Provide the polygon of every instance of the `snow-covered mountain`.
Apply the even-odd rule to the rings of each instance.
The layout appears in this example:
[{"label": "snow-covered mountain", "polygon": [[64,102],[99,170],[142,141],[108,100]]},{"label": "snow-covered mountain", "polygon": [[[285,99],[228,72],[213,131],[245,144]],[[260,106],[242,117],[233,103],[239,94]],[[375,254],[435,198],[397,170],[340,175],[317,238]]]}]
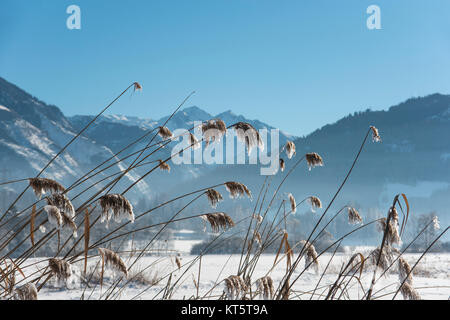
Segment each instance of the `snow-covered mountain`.
[{"label": "snow-covered mountain", "polygon": [[[77,131],[57,107],[45,103],[30,95],[14,85],[0,78],[0,157],[1,181],[27,178],[36,176],[50,160],[55,155],[76,135]],[[113,152],[106,146],[100,144],[85,136],[78,139],[46,169],[42,176],[54,179],[66,186],[69,186],[95,165],[113,156]],[[122,185],[129,185],[138,178],[134,173],[130,173],[124,178]],[[12,192],[23,189],[23,184],[12,184],[3,187]],[[144,181],[136,186],[137,190],[144,192],[150,190]],[[106,173],[126,169],[122,163],[112,167]]]},{"label": "snow-covered mountain", "polygon": [[[140,118],[121,115],[103,115],[96,121],[97,125],[88,129],[86,135],[90,138],[115,150],[124,146],[145,133],[149,129],[153,129],[165,124],[169,115],[157,120]],[[188,129],[194,127],[194,122],[205,121],[212,119],[218,118],[224,121],[228,126],[239,122],[245,122],[249,123],[258,130],[265,129],[270,130],[275,128],[258,120],[250,120],[241,115],[237,115],[230,110],[216,115],[212,115],[196,106],[192,106],[183,109],[174,115],[166,125],[169,129],[173,131],[177,129]],[[68,118],[74,128],[81,129],[95,117],[90,115],[75,115]],[[296,139],[297,137],[280,130],[280,146],[288,141]],[[144,147],[140,144],[139,147]]]}]

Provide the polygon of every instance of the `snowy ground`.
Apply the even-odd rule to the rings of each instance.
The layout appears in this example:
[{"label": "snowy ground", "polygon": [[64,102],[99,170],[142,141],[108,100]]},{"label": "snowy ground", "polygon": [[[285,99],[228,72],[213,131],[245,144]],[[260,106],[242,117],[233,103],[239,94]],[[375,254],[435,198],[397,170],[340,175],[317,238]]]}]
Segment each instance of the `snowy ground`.
[{"label": "snowy ground", "polygon": [[[108,299],[161,299],[169,278],[168,273],[174,273],[170,284],[176,284],[171,299],[190,299],[197,295],[197,289],[195,284],[198,280],[199,262],[191,263],[196,257],[188,255],[180,255],[182,267],[179,271],[173,257],[146,257],[138,261],[130,273],[132,276],[149,265],[149,268],[143,272],[145,276],[136,281],[127,284],[123,281],[117,286],[112,295],[109,289],[115,279],[120,277],[109,272],[101,289],[98,281],[94,281],[89,289],[78,279],[83,266],[81,261],[74,265],[75,275],[69,289],[55,287],[52,280],[39,292],[39,299],[80,299],[83,295],[85,299],[105,299],[108,295]],[[431,254],[426,255],[417,266],[414,275],[414,286],[423,299],[435,299],[446,300],[450,298],[450,254]],[[200,279],[198,289],[198,295],[204,299],[217,299],[223,293],[223,279],[236,273],[240,258],[240,255],[207,255],[202,258]],[[335,255],[317,289],[313,299],[322,298],[327,292],[329,287],[336,279],[337,273],[343,263],[347,262],[351,254],[342,253]],[[307,270],[294,285],[291,299],[309,299],[320,277],[312,270]],[[399,283],[397,273],[392,273],[380,279],[375,286],[374,299],[391,299]],[[274,264],[275,255],[262,255],[252,277],[252,282],[265,275]],[[275,289],[279,284],[285,272],[284,259],[270,274],[274,281]],[[348,288],[348,292],[351,299],[360,299],[363,292],[355,279]],[[368,271],[363,273],[361,282],[363,287],[367,290],[373,273]],[[322,271],[331,258],[331,254],[325,254],[319,258]],[[404,256],[411,266],[418,260],[420,254],[408,254]],[[38,270],[36,265],[23,269],[27,273]],[[129,265],[135,260],[123,254],[124,261]],[[157,285],[150,285],[153,279],[161,279]],[[94,257],[90,264],[92,270],[97,261]],[[299,271],[303,270],[303,261],[299,267]],[[403,299],[400,293],[395,299]],[[253,283],[253,291],[257,287]],[[298,271],[293,278],[299,275]],[[45,266],[46,261],[40,265]]]}]

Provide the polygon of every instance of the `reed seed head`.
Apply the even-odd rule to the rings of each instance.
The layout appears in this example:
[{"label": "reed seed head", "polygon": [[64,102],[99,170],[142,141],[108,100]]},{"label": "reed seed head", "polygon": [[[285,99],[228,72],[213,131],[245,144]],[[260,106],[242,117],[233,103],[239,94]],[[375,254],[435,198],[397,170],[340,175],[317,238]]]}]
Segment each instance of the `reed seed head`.
[{"label": "reed seed head", "polygon": [[175,258],[175,260],[176,264],[179,270],[180,270],[182,265],[181,266],[181,261],[177,255]]},{"label": "reed seed head", "polygon": [[208,122],[202,124],[202,128],[203,138],[205,141],[207,146],[211,143],[215,142],[216,140],[218,141],[226,134],[227,130],[225,123],[220,119],[214,119],[210,120],[206,121]]},{"label": "reed seed head", "polygon": [[198,139],[196,138],[194,134],[190,133],[189,134],[189,144],[192,148],[194,150],[199,149],[201,146]]},{"label": "reed seed head", "polygon": [[306,255],[305,260],[305,267],[309,268],[310,263],[314,268],[316,273],[320,272],[319,271],[319,266],[318,255],[315,248],[313,244],[312,245],[309,241],[303,240],[299,242],[304,246],[305,250],[304,251]]},{"label": "reed seed head", "polygon": [[400,282],[404,282],[402,281],[406,279],[405,283],[406,282],[408,282],[411,286],[413,282],[413,280],[412,271],[410,266],[406,260],[401,256],[398,258],[398,262],[399,278]]},{"label": "reed seed head", "polygon": [[137,82],[134,82],[133,87],[134,85],[134,91],[140,91],[142,90],[142,86]]},{"label": "reed seed head", "polygon": [[217,206],[218,202],[222,201],[223,199],[222,195],[219,192],[214,189],[209,189],[206,191],[206,195],[213,209],[214,207],[214,210]]},{"label": "reed seed head", "polygon": [[77,235],[77,226],[73,220],[73,218],[64,212],[61,213],[62,219],[62,228],[65,229],[70,229],[73,233],[73,235],[76,239]]},{"label": "reed seed head", "polygon": [[308,153],[305,155],[309,170],[317,166],[323,166],[323,160],[319,154],[315,153]]},{"label": "reed seed head", "polygon": [[433,227],[434,230],[439,230],[440,228],[440,224],[438,218],[437,214],[436,216],[435,214],[432,219]]},{"label": "reed seed head", "polygon": [[412,285],[407,282],[404,282],[401,287],[400,290],[400,291],[402,295],[405,300],[421,300],[421,298],[419,294],[414,288]]},{"label": "reed seed head", "polygon": [[235,199],[239,197],[244,197],[242,196],[247,195],[248,198],[252,198],[252,195],[250,191],[244,184],[237,182],[227,182],[226,181],[225,186],[230,195],[230,198]]},{"label": "reed seed head", "polygon": [[225,279],[224,278],[225,286],[225,292],[229,300],[237,300],[245,296],[245,294],[247,290],[247,286],[243,279],[242,278],[238,276],[232,275]]},{"label": "reed seed head", "polygon": [[348,212],[348,219],[350,224],[355,224],[362,223],[362,218],[359,213],[356,209],[352,207],[349,207],[347,208]]},{"label": "reed seed head", "polygon": [[289,192],[288,196],[290,203],[291,208],[291,212],[295,214],[297,210],[296,200],[295,200],[294,196],[290,193]]},{"label": "reed seed head", "polygon": [[257,288],[260,294],[264,300],[268,300],[273,298],[274,294],[274,287],[272,278],[270,276],[266,276],[261,278],[256,281]]},{"label": "reed seed head", "polygon": [[127,277],[128,275],[127,267],[126,265],[120,257],[119,255],[112,251],[108,249],[104,248],[98,248],[99,253],[101,256],[106,266],[110,268],[115,271],[122,273]]},{"label": "reed seed head", "polygon": [[280,158],[279,161],[280,169],[283,173],[285,169],[285,163],[284,159]]},{"label": "reed seed head", "polygon": [[50,223],[51,224],[58,229],[62,226],[63,222],[63,220],[62,215],[60,211],[56,206],[46,205],[44,208],[44,209],[47,213],[48,217],[48,220]]},{"label": "reed seed head", "polygon": [[319,198],[314,196],[310,196],[307,201],[308,201],[311,206],[311,211],[314,212],[315,212],[316,209],[321,208],[322,208],[322,204],[320,199]]},{"label": "reed seed head", "polygon": [[249,155],[252,149],[256,147],[263,151],[264,147],[264,143],[258,131],[251,124],[244,122],[239,122],[231,126],[235,129],[238,139],[246,144]]},{"label": "reed seed head", "polygon": [[371,265],[376,266],[378,257],[380,256],[378,267],[379,268],[384,271],[385,270],[389,267],[393,260],[392,248],[388,245],[386,245],[381,252],[381,256],[380,253],[380,249],[379,247],[375,249],[369,254],[368,258]]},{"label": "reed seed head", "polygon": [[171,139],[173,137],[173,133],[166,127],[160,126],[162,127],[159,127],[158,135],[164,140]]},{"label": "reed seed head", "polygon": [[396,244],[401,244],[401,239],[399,233],[397,220],[393,218],[392,217],[386,230],[386,226],[387,220],[386,218],[381,218],[378,222],[378,227],[379,231],[383,233],[387,230],[386,237],[386,241],[389,245]]},{"label": "reed seed head", "polygon": [[257,224],[261,224],[264,218],[262,218],[264,217],[258,214],[253,214],[252,217],[254,219],[259,223]]},{"label": "reed seed head", "polygon": [[13,299],[16,300],[38,300],[38,294],[36,286],[31,282],[28,283],[18,288],[14,289]]},{"label": "reed seed head", "polygon": [[285,149],[288,159],[291,159],[296,153],[296,147],[293,141],[288,141],[285,146]]},{"label": "reed seed head", "polygon": [[48,205],[55,206],[62,212],[64,212],[73,217],[75,216],[75,211],[74,207],[71,202],[65,194],[59,193],[53,193],[53,194],[45,198]]},{"label": "reed seed head", "polygon": [[64,192],[65,188],[60,184],[54,180],[49,179],[45,178],[30,178],[29,180],[29,184],[30,186],[33,190],[36,196],[40,198],[43,194],[48,192],[52,193],[59,192]]},{"label": "reed seed head", "polygon": [[56,278],[57,282],[64,281],[66,281],[71,277],[72,273],[72,269],[70,263],[62,259],[52,258],[49,261],[49,267],[51,271],[53,276]]},{"label": "reed seed head", "polygon": [[370,128],[372,131],[372,141],[375,142],[381,142],[381,138],[379,134],[379,132],[377,128],[373,126],[370,126]]},{"label": "reed seed head", "polygon": [[133,207],[129,201],[123,196],[119,194],[109,194],[103,196],[99,198],[100,205],[102,209],[101,222],[107,221],[107,226],[112,217],[113,217],[115,221],[119,223],[125,218],[134,223],[135,215],[134,217]]},{"label": "reed seed head", "polygon": [[168,163],[161,161],[163,160],[158,160],[159,162],[159,166],[160,170],[165,171],[166,171],[170,172],[170,168],[171,169],[169,165],[170,164],[166,164]]},{"label": "reed seed head", "polygon": [[234,227],[234,222],[231,218],[231,217],[226,214],[222,212],[218,212],[218,213],[207,214],[200,216],[204,221],[209,223],[213,232],[219,232],[222,228],[223,232],[229,228]]}]

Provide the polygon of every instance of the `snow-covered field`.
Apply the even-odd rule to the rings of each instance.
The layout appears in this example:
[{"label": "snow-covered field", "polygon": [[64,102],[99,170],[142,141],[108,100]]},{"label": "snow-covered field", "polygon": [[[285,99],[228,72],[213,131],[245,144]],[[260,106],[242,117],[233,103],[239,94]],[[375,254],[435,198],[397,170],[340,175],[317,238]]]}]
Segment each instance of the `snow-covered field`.
[{"label": "snow-covered field", "polygon": [[[198,280],[199,265],[198,260],[191,264],[197,257],[189,255],[180,255],[182,267],[179,271],[175,261],[175,256],[169,257],[145,257],[137,262],[130,272],[131,277],[148,266],[142,273],[144,277],[139,277],[139,281],[133,281],[127,284],[123,279],[111,295],[109,288],[119,276],[108,272],[101,289],[98,281],[93,281],[89,289],[78,279],[83,267],[82,262],[77,262],[73,267],[76,273],[69,289],[56,287],[51,280],[39,293],[39,299],[97,299],[144,299],[161,299],[164,293],[164,289],[169,279],[168,274],[173,273],[170,283],[175,285],[171,299],[187,299],[197,296],[197,288],[195,283],[199,280],[198,295],[204,299],[216,299],[221,296],[224,288],[222,280],[228,276],[236,274],[240,259],[240,255],[206,255],[201,259],[200,278]],[[446,300],[450,298],[450,253],[441,254],[429,253],[419,263],[414,272],[414,287],[423,299],[435,299]],[[334,283],[340,268],[342,264],[347,262],[351,254],[340,253],[335,255],[330,264],[325,275],[318,286],[313,299],[323,298],[323,294],[327,293],[330,284]],[[312,269],[305,272],[294,285],[290,299],[310,299],[320,277]],[[393,272],[382,278],[377,282],[373,295],[375,299],[391,299],[399,284],[398,275]],[[266,274],[273,265],[275,255],[262,255],[259,260],[252,277],[254,291],[256,288],[255,281]],[[355,280],[350,283],[348,289],[348,296],[342,298],[360,299],[363,293],[359,283]],[[284,274],[286,265],[284,260],[270,273],[276,289]],[[373,273],[369,270],[362,275],[361,284],[366,291],[368,287]],[[328,263],[332,254],[325,254],[319,258],[321,272]],[[418,260],[420,254],[405,254],[405,258],[411,266]],[[135,259],[127,256],[121,256],[129,266]],[[303,269],[302,261],[292,279],[296,278]],[[27,273],[37,271],[36,266],[24,269]],[[155,285],[151,285],[152,279],[162,279]],[[92,270],[97,262],[94,258],[90,263]],[[395,299],[403,299],[400,293]],[[45,261],[42,266],[46,265]]]}]

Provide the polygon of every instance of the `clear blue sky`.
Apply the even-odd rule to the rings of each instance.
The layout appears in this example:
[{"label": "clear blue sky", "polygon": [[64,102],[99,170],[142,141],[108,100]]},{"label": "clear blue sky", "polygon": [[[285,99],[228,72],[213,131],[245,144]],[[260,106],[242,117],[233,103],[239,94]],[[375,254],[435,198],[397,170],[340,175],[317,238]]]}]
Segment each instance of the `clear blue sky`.
[{"label": "clear blue sky", "polygon": [[[368,108],[385,109],[412,96],[420,96],[438,92],[450,94],[450,1],[378,0],[312,1],[292,0],[136,0],[132,1],[80,0],[2,0],[0,6],[0,76],[18,85],[45,102],[59,106],[65,114],[96,114],[129,83],[137,80],[144,86],[143,92],[124,99],[109,112],[153,118],[167,115],[191,90],[197,92],[187,105],[196,105],[214,114],[230,109],[249,118],[262,120],[296,135],[302,135],[355,111]],[[381,7],[382,30],[368,30],[366,26],[366,7],[375,3]],[[71,3],[81,7],[82,30],[66,29],[66,9]]]}]

